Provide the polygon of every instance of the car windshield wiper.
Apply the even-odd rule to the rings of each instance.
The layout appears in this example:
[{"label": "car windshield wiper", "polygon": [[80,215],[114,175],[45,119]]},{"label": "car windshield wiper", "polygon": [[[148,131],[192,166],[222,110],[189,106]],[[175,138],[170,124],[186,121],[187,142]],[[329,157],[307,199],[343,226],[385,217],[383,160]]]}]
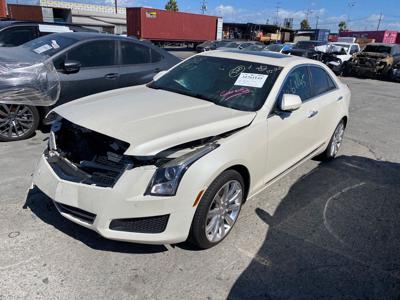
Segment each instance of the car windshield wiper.
[{"label": "car windshield wiper", "polygon": [[156,86],[149,84],[148,87],[154,89],[159,90],[163,90],[171,92],[188,96],[196,98],[210,102],[215,103],[213,100],[199,93],[192,93],[188,91],[181,90],[164,87]]}]

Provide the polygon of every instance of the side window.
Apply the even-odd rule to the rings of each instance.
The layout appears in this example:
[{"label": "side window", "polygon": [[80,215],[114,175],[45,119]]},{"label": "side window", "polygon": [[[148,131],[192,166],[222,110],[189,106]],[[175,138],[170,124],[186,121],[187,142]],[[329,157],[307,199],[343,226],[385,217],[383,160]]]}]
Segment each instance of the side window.
[{"label": "side window", "polygon": [[350,54],[353,54],[359,51],[358,47],[356,45],[352,45],[350,50]]},{"label": "side window", "polygon": [[336,87],[333,81],[326,71],[319,67],[312,67],[314,66],[310,67],[310,68],[312,80],[313,92],[314,90],[313,96],[316,96],[334,89]]},{"label": "side window", "polygon": [[151,49],[151,62],[153,62],[153,63],[161,61],[163,58],[163,56],[155,50],[153,49]]},{"label": "side window", "polygon": [[5,47],[9,47],[18,46],[36,38],[37,38],[37,28],[34,26],[19,26],[15,27],[3,30],[0,34],[0,46]]},{"label": "side window", "polygon": [[116,55],[116,42],[113,40],[104,40],[100,41],[91,41],[80,45],[70,50],[67,55],[67,60],[75,60],[81,63],[82,68],[89,67],[94,67],[111,66],[117,64]]},{"label": "side window", "polygon": [[289,74],[285,82],[281,92],[280,99],[285,94],[294,94],[299,95],[303,102],[308,99],[312,96],[311,89],[310,79],[308,69],[308,67],[304,66],[297,68]]},{"label": "side window", "polygon": [[128,42],[122,41],[120,45],[121,45],[121,64],[124,65],[137,64],[150,63],[151,61],[151,50],[149,47],[141,45],[137,43],[132,42]]}]

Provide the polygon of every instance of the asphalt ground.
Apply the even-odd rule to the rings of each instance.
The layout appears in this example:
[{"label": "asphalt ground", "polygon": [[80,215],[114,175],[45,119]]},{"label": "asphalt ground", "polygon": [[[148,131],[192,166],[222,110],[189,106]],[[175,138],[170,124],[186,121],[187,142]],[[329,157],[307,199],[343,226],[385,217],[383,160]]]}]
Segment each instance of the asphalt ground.
[{"label": "asphalt ground", "polygon": [[187,244],[159,246],[142,245],[110,241],[61,217],[49,199],[36,189],[28,191],[35,165],[46,143],[47,134],[39,131],[33,138],[25,141],[0,144],[0,299],[262,299],[400,299],[400,124],[400,84],[365,79],[343,78],[352,90],[351,112],[345,139],[339,157],[330,163],[322,163],[312,160],[301,166],[250,201],[243,207],[239,219],[230,235],[219,246],[203,251],[197,251]]}]

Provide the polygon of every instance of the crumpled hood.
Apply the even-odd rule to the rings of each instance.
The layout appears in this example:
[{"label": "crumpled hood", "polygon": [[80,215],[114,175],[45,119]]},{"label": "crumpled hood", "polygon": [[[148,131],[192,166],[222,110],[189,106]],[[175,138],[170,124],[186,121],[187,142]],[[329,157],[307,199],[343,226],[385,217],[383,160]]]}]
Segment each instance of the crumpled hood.
[{"label": "crumpled hood", "polygon": [[388,54],[383,53],[369,52],[361,52],[357,54],[356,53],[356,57],[362,57],[379,58],[387,58],[391,56]]},{"label": "crumpled hood", "polygon": [[83,98],[80,100],[71,102],[56,108],[54,111],[64,118],[78,125],[115,138],[131,144],[125,154],[140,156],[154,155],[162,151],[177,145],[207,137],[213,136],[245,126],[251,123],[255,116],[256,112],[244,112],[216,105],[210,102],[162,90],[157,90],[142,86],[138,86],[115,90]]}]

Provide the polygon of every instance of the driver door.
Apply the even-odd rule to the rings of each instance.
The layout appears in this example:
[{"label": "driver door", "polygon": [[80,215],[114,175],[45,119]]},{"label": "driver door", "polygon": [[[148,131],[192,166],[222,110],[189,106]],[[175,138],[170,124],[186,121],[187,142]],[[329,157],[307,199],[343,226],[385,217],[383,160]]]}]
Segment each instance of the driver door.
[{"label": "driver door", "polygon": [[[309,71],[307,66],[300,66],[293,70],[289,74],[286,79],[276,102],[276,109],[272,111],[267,120],[268,135],[267,154],[267,172],[265,182],[269,182],[286,171],[309,155],[319,147],[318,142],[318,137],[315,118],[318,113],[315,101],[312,97],[311,83]],[[299,109],[289,112],[279,111],[280,104],[283,94],[297,94],[302,100],[302,104]]]}]

